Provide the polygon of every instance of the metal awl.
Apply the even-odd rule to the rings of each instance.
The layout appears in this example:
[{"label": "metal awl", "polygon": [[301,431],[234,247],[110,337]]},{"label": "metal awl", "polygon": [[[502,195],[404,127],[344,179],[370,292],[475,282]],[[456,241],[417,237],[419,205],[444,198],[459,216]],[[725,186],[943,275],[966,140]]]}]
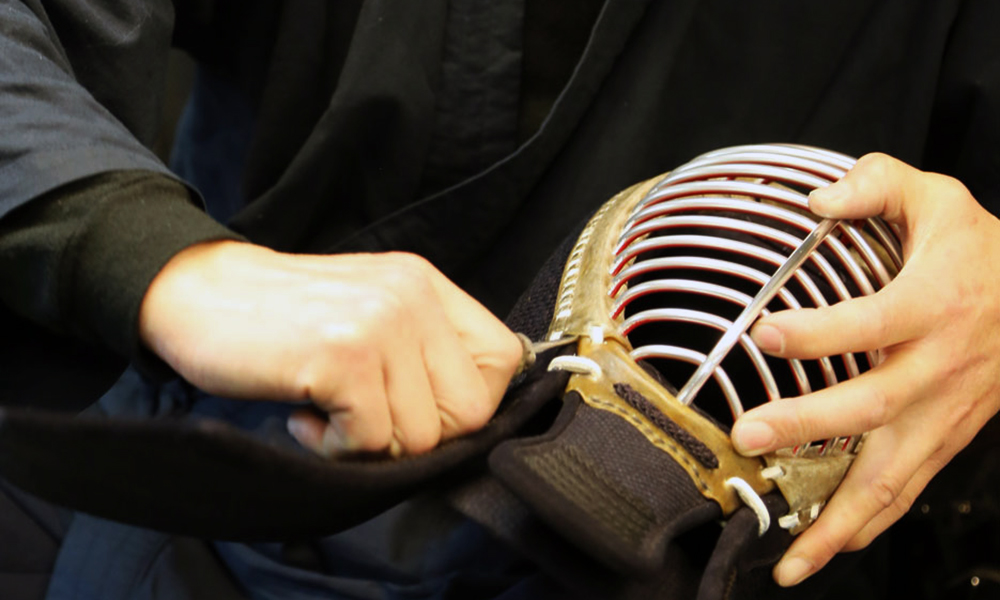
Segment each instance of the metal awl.
[{"label": "metal awl", "polygon": [[740,314],[729,328],[718,341],[678,394],[677,399],[685,405],[690,403],[725,357],[788,280],[839,223],[839,219],[825,219],[818,224],[781,265]]}]

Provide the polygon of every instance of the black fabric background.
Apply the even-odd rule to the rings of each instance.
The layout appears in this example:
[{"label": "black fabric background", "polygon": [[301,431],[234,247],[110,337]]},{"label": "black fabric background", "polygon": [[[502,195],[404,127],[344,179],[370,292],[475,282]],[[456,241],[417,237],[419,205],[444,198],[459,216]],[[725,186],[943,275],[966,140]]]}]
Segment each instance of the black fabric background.
[{"label": "black fabric background", "polygon": [[[445,0],[400,3],[383,0],[325,3],[302,0],[131,2],[3,0],[4,28],[0,32],[0,118],[0,209],[4,214],[62,184],[101,172],[124,169],[165,170],[144,148],[153,129],[173,20],[173,39],[196,55],[217,78],[244,95],[253,117],[253,137],[242,167],[243,207],[230,223],[237,231],[258,242],[291,251],[410,250],[426,255],[496,312],[504,314],[551,251],[582,218],[618,190],[680,164],[701,151],[739,143],[773,141],[809,143],[856,155],[876,150],[961,178],[988,209],[998,213],[1000,65],[1000,5],[992,0],[850,0],[817,4],[790,0],[606,0],[578,61],[574,45],[566,48],[574,72],[535,134],[525,134],[516,119],[501,119],[510,102],[499,104],[489,116],[510,127],[511,150],[469,170],[428,169],[438,123],[446,122],[446,61],[450,11]],[[3,334],[4,395],[90,400],[113,378],[120,361],[5,313],[0,315]],[[495,2],[484,21],[509,26],[521,9],[519,2]],[[496,49],[495,64],[509,64],[522,51],[516,43]],[[458,126],[474,129],[483,115],[474,114]],[[944,532],[963,540],[961,527]],[[953,486],[950,492],[977,493]],[[463,157],[461,146],[447,149]]]}]

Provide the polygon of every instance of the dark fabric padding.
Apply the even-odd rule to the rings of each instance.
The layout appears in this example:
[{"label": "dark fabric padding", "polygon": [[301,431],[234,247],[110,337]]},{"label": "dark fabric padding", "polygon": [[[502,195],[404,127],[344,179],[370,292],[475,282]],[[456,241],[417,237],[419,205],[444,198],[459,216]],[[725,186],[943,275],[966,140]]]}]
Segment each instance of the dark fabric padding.
[{"label": "dark fabric padding", "polygon": [[[484,526],[539,567],[542,572],[560,585],[564,593],[552,597],[594,600],[635,600],[695,598],[702,569],[720,528],[715,522],[710,522],[680,539],[672,540],[666,549],[663,563],[654,575],[641,578],[624,575],[600,562],[588,553],[590,549],[573,544],[556,532],[513,493],[492,477],[484,477],[452,491],[450,498],[453,505],[463,513]],[[589,525],[585,522],[580,522],[581,528]]]},{"label": "dark fabric padding", "polygon": [[325,460],[308,453],[270,445],[224,423],[210,420],[144,419],[102,419],[10,408],[0,410],[0,473],[20,487],[63,506],[123,522],[176,533],[219,539],[287,539],[328,534],[361,522],[411,495],[416,489],[461,478],[464,470],[482,469],[481,459],[492,446],[515,435],[545,404],[561,395],[567,376],[544,374],[551,351],[505,400],[497,416],[479,432],[447,443],[427,454],[398,460],[386,459]]},{"label": "dark fabric padding", "polygon": [[578,394],[570,393],[564,401],[564,408],[551,429],[542,436],[507,441],[490,454],[490,466],[493,473],[527,505],[565,538],[611,568],[632,576],[648,577],[663,568],[667,543],[692,527],[720,516],[718,505],[701,495],[688,475],[669,455],[652,445],[637,429],[615,414],[590,407],[582,402]]}]

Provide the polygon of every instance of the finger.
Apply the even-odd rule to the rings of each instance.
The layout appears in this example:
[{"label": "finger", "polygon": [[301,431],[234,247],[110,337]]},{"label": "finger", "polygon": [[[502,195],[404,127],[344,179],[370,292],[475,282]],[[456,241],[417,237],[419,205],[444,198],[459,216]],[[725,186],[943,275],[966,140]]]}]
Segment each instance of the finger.
[{"label": "finger", "polygon": [[[412,274],[420,274],[430,286],[443,309],[448,321],[457,333],[461,342],[481,373],[493,403],[498,405],[521,358],[522,347],[516,336],[490,311],[446,277],[426,259],[409,253],[395,252],[375,255],[355,255],[339,258],[367,264],[378,258],[374,266],[382,270],[393,269]],[[334,273],[343,268],[338,262],[322,266]]]},{"label": "finger", "polygon": [[480,429],[491,418],[497,406],[497,401],[491,394],[478,367],[454,330],[446,329],[428,338],[424,351],[424,358],[440,421],[442,439],[450,439]]},{"label": "finger", "polygon": [[875,517],[897,502],[906,503],[899,497],[919,468],[936,449],[937,440],[923,432],[928,426],[918,413],[915,418],[906,419],[871,433],[865,442],[865,446],[835,494],[824,509],[818,520],[797,538],[774,569],[774,579],[782,586],[795,585],[822,567]]},{"label": "finger", "polygon": [[924,359],[916,352],[905,349],[894,354],[877,368],[834,386],[801,397],[781,399],[761,405],[743,414],[734,425],[731,435],[734,446],[742,455],[753,456],[817,440],[857,434],[875,429],[889,422],[911,403],[924,396],[924,391],[931,386],[933,369],[920,367]]},{"label": "finger", "polygon": [[344,358],[340,364],[323,364],[310,370],[320,372],[307,378],[314,383],[303,386],[308,390],[308,397],[319,409],[328,413],[328,420],[323,432],[321,454],[329,456],[359,451],[376,452],[388,447],[393,436],[393,425],[386,388],[387,378],[382,353],[372,347],[359,346],[355,350],[351,359]]},{"label": "finger", "polygon": [[523,348],[515,334],[497,317],[464,291],[433,268],[430,279],[448,318],[478,369],[494,407],[499,404],[521,359]]},{"label": "finger", "polygon": [[848,300],[827,307],[780,311],[760,318],[750,331],[751,337],[761,350],[774,356],[812,359],[847,353],[864,352],[895,345],[922,335],[930,328],[932,321],[925,315],[928,307],[912,301],[914,289],[908,280],[898,279],[876,294]]},{"label": "finger", "polygon": [[844,545],[843,551],[855,551],[865,548],[878,536],[907,512],[932,478],[941,470],[946,462],[933,457],[922,465],[900,493],[896,501],[876,515],[856,534]]},{"label": "finger", "polygon": [[350,417],[345,413],[335,413],[328,415],[324,418],[312,411],[306,410],[293,411],[286,424],[289,433],[304,447],[324,457],[335,457],[364,450],[345,431],[345,421]]},{"label": "finger", "polygon": [[[502,398],[514,370],[506,363],[520,360],[521,346],[514,335],[490,312],[447,278],[422,257],[406,254],[391,254],[391,260],[411,272],[419,272],[435,301],[423,303],[424,311],[414,322],[419,327],[426,372],[438,411],[441,439],[449,439],[479,429],[489,420]],[[515,344],[513,356],[510,347]]]},{"label": "finger", "polygon": [[420,340],[407,336],[401,344],[398,340],[390,355],[386,357],[385,388],[392,422],[393,454],[419,454],[429,451],[437,445],[441,438],[441,424],[434,392],[428,375]]},{"label": "finger", "polygon": [[809,208],[818,215],[829,218],[852,219],[880,216],[892,223],[904,225],[906,219],[926,206],[924,189],[926,174],[896,159],[880,153],[864,155],[842,179],[826,187],[814,190],[809,197]]},{"label": "finger", "polygon": [[983,423],[995,414],[994,408],[987,406],[981,406],[966,414],[957,411],[939,397],[929,398],[914,407],[916,411],[920,405],[925,406],[930,409],[921,413],[920,421],[925,424],[937,424],[937,433],[932,430],[924,434],[930,439],[944,440],[937,451],[927,460],[921,466],[906,486],[895,503],[884,510],[875,517],[856,535],[844,546],[846,551],[858,550],[865,547],[881,533],[906,513],[932,478],[944,468],[959,451],[967,446],[975,436]]},{"label": "finger", "polygon": [[293,412],[289,417],[286,424],[288,431],[296,441],[304,447],[319,454],[323,454],[323,438],[328,422],[312,411],[303,409]]}]

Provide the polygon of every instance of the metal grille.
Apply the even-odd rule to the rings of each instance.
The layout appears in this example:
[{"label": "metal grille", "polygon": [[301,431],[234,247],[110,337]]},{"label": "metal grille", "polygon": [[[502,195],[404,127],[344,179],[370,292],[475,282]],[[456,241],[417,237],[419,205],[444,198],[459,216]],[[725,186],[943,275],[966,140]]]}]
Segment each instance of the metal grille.
[{"label": "metal grille", "polygon": [[[767,280],[821,220],[808,210],[808,192],[838,180],[851,168],[855,159],[830,151],[795,145],[755,145],[729,148],[700,156],[670,173],[637,204],[623,228],[616,247],[609,293],[614,301],[611,315],[633,348],[632,358],[653,364],[671,385],[685,380]],[[854,297],[871,294],[887,284],[902,266],[902,254],[896,235],[878,218],[855,222],[841,222],[775,297],[764,312],[825,306]],[[715,385],[706,385],[695,397],[681,398],[727,426],[745,410],[761,402],[807,393],[855,376],[877,364],[879,353],[849,354],[810,361],[783,360],[765,356],[746,333],[711,375]],[[850,438],[808,445],[821,452],[834,441],[841,450],[852,451],[858,440]]]}]

